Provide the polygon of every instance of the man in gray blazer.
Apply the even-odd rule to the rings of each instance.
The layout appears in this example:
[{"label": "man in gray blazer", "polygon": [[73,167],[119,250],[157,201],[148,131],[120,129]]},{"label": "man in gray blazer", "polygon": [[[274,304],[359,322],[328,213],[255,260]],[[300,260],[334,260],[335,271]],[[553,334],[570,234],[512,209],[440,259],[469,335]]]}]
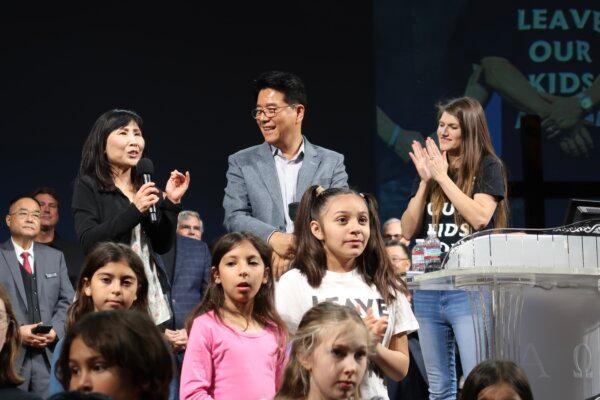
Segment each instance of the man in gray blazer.
[{"label": "man in gray blazer", "polygon": [[[0,246],[0,281],[5,287],[10,297],[17,320],[22,340],[22,349],[17,360],[17,364],[25,381],[20,387],[24,390],[33,392],[45,398],[49,380],[50,367],[49,363],[55,343],[64,336],[67,309],[74,295],[73,289],[70,283],[63,253],[55,249],[34,242],[35,236],[39,233],[41,212],[39,203],[33,197],[20,197],[11,202],[6,220],[12,237]],[[40,324],[53,326],[48,333],[35,333],[31,331]]]},{"label": "man in gray blazer", "polygon": [[277,278],[286,271],[294,255],[293,216],[290,216],[290,204],[297,204],[308,187],[317,184],[326,187],[348,187],[343,155],[312,144],[302,134],[302,123],[307,103],[305,88],[299,77],[288,72],[271,71],[261,74],[255,81],[256,107],[251,111],[266,142],[240,151],[230,156],[223,206],[225,211],[224,225],[228,232],[246,231],[256,234],[271,245],[274,251],[273,262],[273,272]]}]

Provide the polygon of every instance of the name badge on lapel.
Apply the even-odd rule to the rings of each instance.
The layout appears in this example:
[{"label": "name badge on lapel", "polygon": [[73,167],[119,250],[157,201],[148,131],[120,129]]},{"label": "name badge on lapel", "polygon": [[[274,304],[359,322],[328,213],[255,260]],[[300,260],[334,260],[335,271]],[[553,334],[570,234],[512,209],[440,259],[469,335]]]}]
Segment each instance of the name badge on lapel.
[{"label": "name badge on lapel", "polygon": [[54,278],[58,277],[58,274],[56,273],[46,273],[45,276],[47,278]]}]

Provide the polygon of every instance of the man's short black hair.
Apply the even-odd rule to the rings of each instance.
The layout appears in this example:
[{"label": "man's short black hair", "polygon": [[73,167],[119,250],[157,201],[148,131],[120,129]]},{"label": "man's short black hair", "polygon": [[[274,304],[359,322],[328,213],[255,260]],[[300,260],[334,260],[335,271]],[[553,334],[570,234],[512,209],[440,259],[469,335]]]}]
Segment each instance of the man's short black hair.
[{"label": "man's short black hair", "polygon": [[15,203],[22,199],[26,199],[24,198],[30,199],[34,201],[41,207],[39,201],[30,195],[28,194],[21,194],[23,195],[19,195],[11,199],[8,206],[7,212],[10,213],[10,210]]},{"label": "man's short black hair", "polygon": [[60,200],[59,196],[57,192],[54,188],[50,187],[39,187],[32,193],[32,197],[36,198],[35,197],[40,194],[47,194],[53,197],[56,201],[58,205],[60,204]]},{"label": "man's short black hair", "polygon": [[258,97],[259,92],[264,89],[270,88],[278,91],[284,94],[284,99],[287,104],[302,104],[306,109],[307,105],[307,98],[305,86],[301,79],[293,73],[281,71],[267,71],[259,75],[255,80],[255,86],[254,88],[255,102]]}]

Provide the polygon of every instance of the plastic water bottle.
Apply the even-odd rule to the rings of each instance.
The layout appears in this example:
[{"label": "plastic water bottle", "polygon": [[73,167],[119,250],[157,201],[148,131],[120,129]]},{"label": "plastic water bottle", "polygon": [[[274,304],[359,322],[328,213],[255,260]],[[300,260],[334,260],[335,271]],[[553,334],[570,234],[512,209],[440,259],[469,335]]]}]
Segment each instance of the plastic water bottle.
[{"label": "plastic water bottle", "polygon": [[411,259],[412,264],[411,271],[424,272],[425,270],[425,260],[424,251],[425,239],[417,239],[415,244],[412,250]]},{"label": "plastic water bottle", "polygon": [[425,249],[424,251],[425,261],[425,272],[430,272],[437,271],[441,269],[441,243],[433,227],[430,227],[428,231],[428,235],[424,245]]}]

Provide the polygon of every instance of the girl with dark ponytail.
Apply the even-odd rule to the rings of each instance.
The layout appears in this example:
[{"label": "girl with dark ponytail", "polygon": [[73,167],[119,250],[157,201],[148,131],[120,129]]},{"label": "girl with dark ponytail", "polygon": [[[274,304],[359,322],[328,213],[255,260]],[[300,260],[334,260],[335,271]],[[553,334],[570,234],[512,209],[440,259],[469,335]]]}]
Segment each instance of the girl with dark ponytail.
[{"label": "girl with dark ponytail", "polygon": [[276,289],[276,305],[279,313],[292,333],[296,331],[304,313],[317,303],[329,301],[355,308],[364,319],[365,324],[375,339],[374,351],[370,358],[370,367],[360,391],[363,398],[388,397],[383,381],[384,374],[396,380],[404,379],[408,368],[408,351],[406,335],[419,328],[406,297],[407,291],[405,284],[395,278],[393,268],[385,250],[378,217],[376,200],[370,195],[343,188],[324,189],[319,186],[312,186],[303,195],[294,224],[297,241],[297,250],[294,267],[281,277]]}]

